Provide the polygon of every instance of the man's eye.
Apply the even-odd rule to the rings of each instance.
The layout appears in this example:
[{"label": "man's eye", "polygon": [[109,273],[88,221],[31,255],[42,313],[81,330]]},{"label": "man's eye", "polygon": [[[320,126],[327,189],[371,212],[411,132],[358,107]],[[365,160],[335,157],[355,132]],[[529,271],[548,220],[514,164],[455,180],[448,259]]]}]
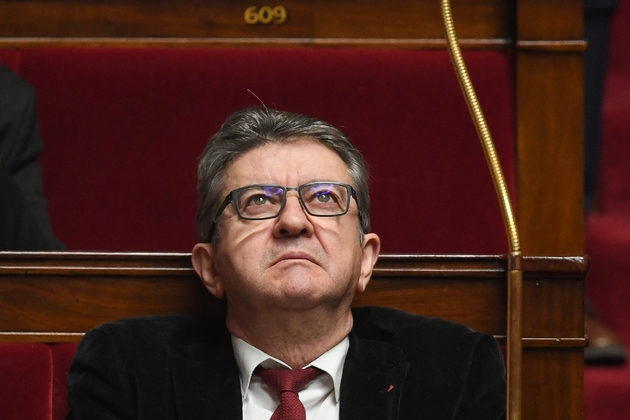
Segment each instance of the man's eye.
[{"label": "man's eye", "polygon": [[263,195],[259,195],[252,197],[249,201],[249,203],[252,205],[263,205],[268,203],[268,197],[267,197]]},{"label": "man's eye", "polygon": [[316,194],[316,198],[318,202],[326,203],[330,201],[331,199],[332,198],[330,193],[328,192],[322,192]]}]

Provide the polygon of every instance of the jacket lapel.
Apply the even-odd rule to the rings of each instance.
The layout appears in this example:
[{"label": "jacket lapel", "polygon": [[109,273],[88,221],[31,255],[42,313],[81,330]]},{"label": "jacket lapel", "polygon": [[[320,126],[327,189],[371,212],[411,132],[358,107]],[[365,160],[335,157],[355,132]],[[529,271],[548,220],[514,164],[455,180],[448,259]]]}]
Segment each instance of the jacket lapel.
[{"label": "jacket lapel", "polygon": [[350,345],[344,366],[341,388],[340,415],[340,420],[393,420],[398,418],[398,409],[403,383],[409,368],[409,363],[400,348],[380,342],[359,338],[353,331],[350,336]]},{"label": "jacket lapel", "polygon": [[[174,395],[179,420],[193,420],[197,419],[212,420],[218,419],[233,420],[242,420],[242,401],[238,371],[229,334],[225,330],[225,334],[211,335],[213,341],[203,340],[192,340],[173,349],[170,355]],[[361,338],[354,331],[349,334],[350,345],[344,366],[341,387],[340,420],[396,420],[404,381],[409,367],[409,363],[400,348],[378,341]]]},{"label": "jacket lapel", "polygon": [[188,344],[175,349],[171,356],[174,395],[180,420],[190,420],[197,419],[212,420],[216,419],[235,420],[242,419],[242,402],[238,369],[235,361],[229,335],[222,337],[220,344],[204,342]]}]

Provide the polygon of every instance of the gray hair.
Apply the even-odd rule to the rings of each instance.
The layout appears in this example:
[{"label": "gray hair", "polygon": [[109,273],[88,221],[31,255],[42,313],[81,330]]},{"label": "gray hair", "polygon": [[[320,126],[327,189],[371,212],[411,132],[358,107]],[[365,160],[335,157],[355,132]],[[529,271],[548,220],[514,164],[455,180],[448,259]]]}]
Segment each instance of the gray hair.
[{"label": "gray hair", "polygon": [[286,143],[310,137],[337,153],[346,166],[356,192],[362,241],[363,234],[370,232],[370,212],[369,208],[368,173],[364,158],[358,150],[340,130],[325,122],[298,114],[280,111],[263,107],[255,107],[238,111],[227,118],[217,133],[213,135],[205,149],[198,167],[198,197],[197,230],[200,241],[217,243],[218,229],[213,220],[224,198],[222,194],[225,174],[231,163],[242,154],[267,144],[278,143]]}]

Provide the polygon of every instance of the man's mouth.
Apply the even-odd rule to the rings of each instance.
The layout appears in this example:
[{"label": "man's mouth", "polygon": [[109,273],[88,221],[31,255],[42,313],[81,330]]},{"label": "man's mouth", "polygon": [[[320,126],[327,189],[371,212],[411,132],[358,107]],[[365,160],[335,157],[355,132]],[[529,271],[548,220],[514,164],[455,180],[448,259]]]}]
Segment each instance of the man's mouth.
[{"label": "man's mouth", "polygon": [[305,260],[315,264],[318,262],[308,253],[301,251],[292,251],[284,253],[278,258],[273,262],[273,265],[283,262],[288,261],[286,262],[294,261]]}]

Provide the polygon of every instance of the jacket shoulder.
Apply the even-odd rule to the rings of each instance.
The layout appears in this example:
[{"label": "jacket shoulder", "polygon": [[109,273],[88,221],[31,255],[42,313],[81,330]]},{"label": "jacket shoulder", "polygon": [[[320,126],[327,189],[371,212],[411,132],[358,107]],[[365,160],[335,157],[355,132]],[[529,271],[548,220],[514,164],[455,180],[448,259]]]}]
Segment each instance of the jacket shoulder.
[{"label": "jacket shoulder", "polygon": [[372,335],[376,337],[380,336],[384,338],[392,335],[409,334],[415,334],[428,335],[436,334],[445,338],[469,335],[475,333],[472,329],[463,324],[444,319],[409,313],[390,308],[378,307],[363,307],[353,309],[353,313],[355,330],[361,335]]},{"label": "jacket shoulder", "polygon": [[354,310],[354,331],[361,342],[378,342],[381,347],[399,348],[408,366],[405,382],[405,396],[400,404],[401,418],[417,418],[421,412],[427,418],[466,418],[505,419],[505,369],[500,349],[494,337],[488,334],[474,331],[465,325],[447,320],[419,315],[410,314],[387,308],[366,307]]},{"label": "jacket shoulder", "polygon": [[490,353],[497,363],[503,364],[502,356],[497,342],[492,335],[475,331],[463,324],[443,319],[408,313],[389,308],[368,307],[353,309],[354,321],[354,332],[361,339],[375,341],[401,348],[412,364],[420,365],[437,364],[470,363],[476,352]]},{"label": "jacket shoulder", "polygon": [[215,318],[185,315],[164,315],[129,318],[113,321],[98,326],[88,332],[80,343],[79,351],[87,347],[107,345],[112,346],[132,359],[137,358],[142,359],[147,357],[147,351],[156,356],[163,353],[164,355],[173,348],[192,343],[206,343],[229,337],[223,318]]}]

